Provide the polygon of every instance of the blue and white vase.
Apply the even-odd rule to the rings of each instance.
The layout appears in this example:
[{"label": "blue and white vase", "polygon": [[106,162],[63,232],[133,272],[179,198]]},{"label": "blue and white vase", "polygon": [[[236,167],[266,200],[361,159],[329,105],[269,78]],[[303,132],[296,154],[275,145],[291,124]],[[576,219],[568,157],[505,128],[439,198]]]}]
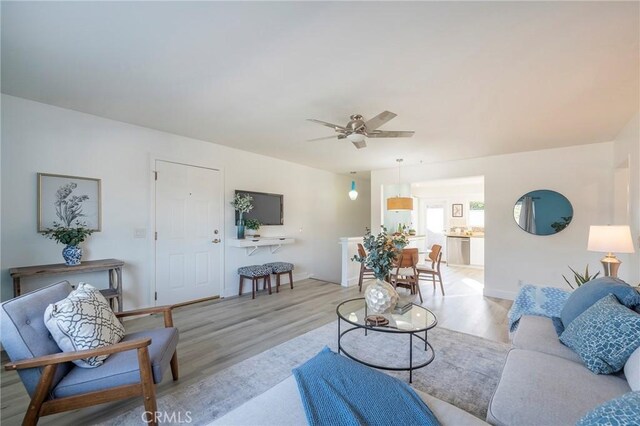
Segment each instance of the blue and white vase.
[{"label": "blue and white vase", "polygon": [[82,255],[82,250],[80,247],[72,245],[67,245],[62,251],[62,255],[65,261],[66,265],[72,266],[76,266],[80,264],[81,259]]}]

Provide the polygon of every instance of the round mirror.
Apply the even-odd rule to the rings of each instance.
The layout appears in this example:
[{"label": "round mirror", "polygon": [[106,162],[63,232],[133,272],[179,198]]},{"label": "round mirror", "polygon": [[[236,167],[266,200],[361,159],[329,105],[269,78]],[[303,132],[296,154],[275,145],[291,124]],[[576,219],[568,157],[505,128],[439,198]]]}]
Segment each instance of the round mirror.
[{"label": "round mirror", "polygon": [[515,204],[513,212],[515,220],[519,227],[530,234],[539,235],[549,235],[557,233],[566,228],[571,222],[573,215],[573,209],[571,204],[568,199],[561,194],[557,192],[549,190],[537,190],[528,193],[519,198]]}]

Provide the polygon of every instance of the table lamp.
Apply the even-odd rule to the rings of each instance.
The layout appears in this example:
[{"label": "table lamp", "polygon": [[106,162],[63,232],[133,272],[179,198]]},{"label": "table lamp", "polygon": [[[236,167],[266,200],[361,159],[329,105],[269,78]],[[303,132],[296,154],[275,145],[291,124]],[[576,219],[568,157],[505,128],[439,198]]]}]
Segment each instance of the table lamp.
[{"label": "table lamp", "polygon": [[634,253],[634,248],[630,228],[629,226],[590,226],[588,242],[588,251],[603,252],[608,254],[601,260],[604,270],[605,276],[617,277],[618,270],[620,266],[621,262],[612,252],[623,253]]}]

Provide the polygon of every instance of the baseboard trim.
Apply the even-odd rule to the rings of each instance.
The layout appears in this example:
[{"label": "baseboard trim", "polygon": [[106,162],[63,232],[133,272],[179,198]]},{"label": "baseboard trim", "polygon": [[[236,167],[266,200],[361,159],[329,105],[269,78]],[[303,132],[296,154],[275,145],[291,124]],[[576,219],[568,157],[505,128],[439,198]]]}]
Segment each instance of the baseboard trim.
[{"label": "baseboard trim", "polygon": [[222,298],[220,297],[222,296],[218,295],[217,296],[213,296],[204,298],[196,299],[176,304],[172,305],[175,308],[186,306],[198,303],[217,299]]},{"label": "baseboard trim", "polygon": [[498,290],[489,289],[485,287],[483,290],[483,295],[487,297],[491,297],[508,300],[514,300],[517,294],[517,292]]}]

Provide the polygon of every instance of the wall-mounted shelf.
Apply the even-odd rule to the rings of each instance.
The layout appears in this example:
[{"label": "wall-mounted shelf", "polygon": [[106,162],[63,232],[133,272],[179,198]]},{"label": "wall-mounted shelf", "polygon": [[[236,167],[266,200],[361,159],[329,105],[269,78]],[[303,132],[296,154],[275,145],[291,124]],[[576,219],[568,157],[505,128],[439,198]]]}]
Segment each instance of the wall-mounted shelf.
[{"label": "wall-mounted shelf", "polygon": [[232,247],[245,248],[248,256],[252,255],[262,247],[269,247],[272,254],[276,253],[280,249],[282,245],[295,243],[295,239],[282,237],[268,237],[254,238],[248,237],[244,239],[228,239],[228,245]]}]

